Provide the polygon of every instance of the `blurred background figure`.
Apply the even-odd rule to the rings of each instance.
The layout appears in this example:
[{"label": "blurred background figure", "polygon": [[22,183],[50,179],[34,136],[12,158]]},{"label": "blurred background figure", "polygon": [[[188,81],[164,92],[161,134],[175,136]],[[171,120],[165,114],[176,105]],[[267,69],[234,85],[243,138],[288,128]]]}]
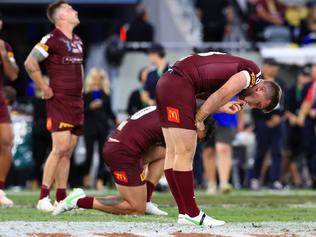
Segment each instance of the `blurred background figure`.
[{"label": "blurred background figure", "polygon": [[140,87],[135,90],[131,93],[129,98],[128,101],[127,112],[130,116],[136,112],[146,107],[146,103],[142,100],[142,96],[141,96],[144,90],[144,86],[146,82],[148,75],[148,68],[146,67],[144,67],[140,69],[138,73],[138,80],[140,83],[141,84]]},{"label": "blurred background figure", "polygon": [[308,10],[307,17],[301,21],[300,28],[300,43],[304,46],[316,43],[316,2],[314,1],[309,1],[307,4]]},{"label": "blurred background figure", "polygon": [[286,183],[287,176],[288,172],[291,176],[291,182],[294,187],[298,188],[302,187],[303,183],[300,169],[297,167],[302,165],[303,160],[301,159],[303,154],[304,140],[302,127],[299,125],[299,121],[298,117],[300,108],[303,101],[303,92],[305,85],[311,81],[310,74],[310,67],[305,65],[299,72],[297,76],[297,80],[295,85],[291,86],[286,92],[285,105],[285,114],[287,130],[286,148],[286,152],[284,168],[284,178]]},{"label": "blurred background figure", "polygon": [[147,77],[142,95],[142,99],[146,105],[155,105],[156,103],[155,98],[156,100],[156,86],[159,79],[163,73],[167,71],[169,65],[166,58],[166,53],[165,49],[162,45],[154,42],[148,50],[148,58],[150,62],[154,67],[154,69],[150,70]]},{"label": "blurred background figure", "polygon": [[203,41],[206,42],[212,41],[219,42],[223,40],[225,34],[229,33],[231,30],[231,25],[233,17],[233,9],[230,3],[230,1],[226,0],[211,0],[213,1],[205,0],[196,0],[195,5],[197,14],[201,21],[203,30],[202,34],[203,36]]},{"label": "blurred background figure", "polygon": [[237,115],[237,114],[232,115],[224,113],[216,113],[211,117],[217,122],[217,126],[215,130],[211,136],[206,142],[202,151],[202,157],[203,161],[204,173],[207,179],[207,194],[215,194],[217,190],[216,170],[217,170],[219,181],[219,191],[222,193],[227,193],[231,192],[233,188],[230,183],[230,179],[231,173],[233,152],[232,143],[235,137],[237,128],[242,129],[243,125],[243,115],[241,114]]},{"label": "blurred background figure", "polygon": [[127,33],[127,41],[134,42],[152,42],[154,38],[154,29],[153,25],[149,22],[149,13],[145,6],[141,4],[139,4],[136,8],[136,14],[135,19],[126,27],[128,28]]},{"label": "blurred background figure", "polygon": [[99,163],[97,175],[96,188],[100,190],[104,188],[104,183],[110,181],[110,175],[108,170],[104,165],[102,158],[102,150],[105,140],[111,129],[117,122],[116,116],[113,112],[111,107],[110,92],[110,82],[106,72],[100,68],[94,68],[89,71],[85,81],[84,108],[85,119],[84,124],[84,135],[86,151],[86,159],[83,165],[83,185],[86,187],[90,187],[91,181],[90,174],[89,176],[94,150],[94,145],[96,141],[98,144]]},{"label": "blurred background figure", "polygon": [[[255,159],[253,168],[250,175],[250,188],[253,190],[260,190],[260,179],[265,158],[270,150],[271,158],[271,162],[269,166],[269,184],[270,188],[274,189],[279,190],[283,188],[281,181],[281,168],[282,156],[284,128],[282,123],[283,109],[282,105],[275,110],[270,113],[266,114],[256,109],[252,109],[252,114],[255,126],[256,141],[257,143]],[[274,59],[270,58],[266,58],[264,61],[263,69],[262,73],[265,80],[271,80],[275,81],[280,85],[284,93],[284,82],[276,77],[279,71],[279,67],[277,63]]]}]

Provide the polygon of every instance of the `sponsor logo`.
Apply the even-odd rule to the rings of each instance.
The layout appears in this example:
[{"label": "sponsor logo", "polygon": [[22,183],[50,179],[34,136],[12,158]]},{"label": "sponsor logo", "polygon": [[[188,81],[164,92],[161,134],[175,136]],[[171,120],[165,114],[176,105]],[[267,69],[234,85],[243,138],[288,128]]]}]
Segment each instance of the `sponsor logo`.
[{"label": "sponsor logo", "polygon": [[248,87],[252,87],[256,85],[257,83],[257,81],[256,76],[254,72],[253,71],[250,75],[251,77],[250,86]]},{"label": "sponsor logo", "polygon": [[178,123],[180,123],[180,120],[179,109],[171,107],[167,107],[168,121]]},{"label": "sponsor logo", "polygon": [[145,179],[145,171],[143,170],[140,175],[141,182],[142,181],[146,180]]},{"label": "sponsor logo", "polygon": [[49,132],[52,128],[52,118],[48,117],[46,123],[46,127]]},{"label": "sponsor logo", "polygon": [[63,128],[72,128],[75,126],[73,125],[68,123],[62,122],[59,123],[59,127],[60,129]]},{"label": "sponsor logo", "polygon": [[64,58],[63,56],[62,62],[63,60],[63,64],[81,64],[83,60],[83,58],[81,57],[75,57],[65,56]]},{"label": "sponsor logo", "polygon": [[126,183],[128,182],[128,178],[126,172],[124,171],[114,171],[113,173],[116,179],[119,181]]}]

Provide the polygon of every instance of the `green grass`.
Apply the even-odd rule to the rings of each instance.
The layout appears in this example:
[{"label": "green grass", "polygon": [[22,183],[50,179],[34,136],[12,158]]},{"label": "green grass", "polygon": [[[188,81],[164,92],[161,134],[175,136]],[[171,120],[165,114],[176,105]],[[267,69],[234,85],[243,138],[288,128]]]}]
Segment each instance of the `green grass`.
[{"label": "green grass", "polygon": [[[231,194],[225,195],[208,196],[203,192],[196,192],[197,201],[204,211],[214,217],[230,222],[250,222],[273,221],[316,221],[316,191],[288,191],[276,193],[265,191],[255,193],[247,191],[236,191]],[[17,193],[13,192],[8,192],[8,196],[13,199],[15,203],[15,207],[10,209],[0,209],[0,221],[72,221],[124,221],[153,222],[165,223],[166,222],[174,222],[177,216],[177,210],[169,193],[154,193],[153,201],[161,206],[161,208],[169,213],[169,217],[145,216],[136,217],[124,216],[117,216],[108,214],[93,210],[74,211],[55,217],[50,214],[38,212],[35,208],[38,196],[38,192],[30,192],[25,191]],[[103,192],[88,192],[89,195],[104,196]],[[116,192],[111,190],[108,194],[112,194]],[[303,204],[307,204],[306,208]]]}]

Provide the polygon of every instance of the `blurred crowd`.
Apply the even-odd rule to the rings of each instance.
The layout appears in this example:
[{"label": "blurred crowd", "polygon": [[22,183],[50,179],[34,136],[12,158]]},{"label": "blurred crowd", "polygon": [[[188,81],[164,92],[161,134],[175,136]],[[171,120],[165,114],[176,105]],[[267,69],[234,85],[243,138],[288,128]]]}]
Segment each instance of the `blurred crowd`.
[{"label": "blurred crowd", "polygon": [[[279,64],[272,58],[264,58],[262,72],[265,80],[274,80],[283,87],[283,99],[278,109],[268,114],[255,110],[247,109],[237,115],[218,113],[211,115],[218,125],[211,136],[200,142],[195,156],[194,167],[196,187],[206,189],[209,194],[220,192],[226,193],[238,188],[249,188],[255,191],[265,187],[278,190],[288,188],[316,188],[316,137],[315,133],[316,111],[316,64],[307,65],[298,69],[295,85],[289,87],[279,73]],[[234,1],[218,0],[194,0],[197,15],[201,20],[203,31],[203,42],[245,39],[252,42],[266,41],[294,43],[303,46],[316,43],[316,2],[290,1],[285,2],[277,0],[238,0]],[[109,171],[102,161],[102,145],[109,134],[119,123],[118,116],[114,113],[111,104],[111,81],[107,72],[103,68],[95,67],[86,72],[84,97],[85,131],[73,155],[70,178],[70,185],[102,189],[107,185],[113,184]],[[16,98],[16,92],[7,82],[4,91],[12,114],[15,136],[13,151],[14,164],[11,169],[7,184],[12,187],[19,186],[37,189],[41,183],[43,165],[51,147],[51,139],[46,127],[46,111],[41,92],[30,82],[27,89],[27,98]],[[139,64],[138,78],[139,87],[130,94],[127,104],[126,113],[130,115],[147,106],[155,104],[155,87],[160,77],[168,68],[167,52],[161,43],[153,43],[146,51],[152,69]],[[148,12],[143,5],[136,9],[136,18],[124,26],[127,41],[153,42],[155,30],[148,19]],[[95,178],[91,177],[95,166]],[[21,114],[27,118],[21,119]],[[94,159],[95,154],[99,159]],[[95,160],[98,165],[93,165]]]}]

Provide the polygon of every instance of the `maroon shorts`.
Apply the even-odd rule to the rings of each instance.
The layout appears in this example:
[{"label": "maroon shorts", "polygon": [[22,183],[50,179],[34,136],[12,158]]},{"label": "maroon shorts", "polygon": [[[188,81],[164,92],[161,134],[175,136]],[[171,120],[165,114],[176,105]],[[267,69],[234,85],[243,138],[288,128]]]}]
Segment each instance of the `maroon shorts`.
[{"label": "maroon shorts", "polygon": [[53,98],[46,101],[47,117],[47,123],[46,123],[48,131],[53,132],[63,131],[70,130],[71,133],[77,135],[77,136],[82,135],[83,131],[84,110],[83,105],[83,99],[80,97],[66,96],[54,96]]},{"label": "maroon shorts", "polygon": [[10,115],[7,104],[5,102],[4,96],[0,91],[0,123],[11,123],[11,120]]},{"label": "maroon shorts", "polygon": [[103,147],[103,159],[106,164],[111,170],[111,172],[117,184],[125,186],[140,186],[145,184],[145,176],[143,166],[143,159],[138,155],[132,151],[123,144],[114,142],[106,142]]},{"label": "maroon shorts", "polygon": [[188,129],[192,130],[196,130],[195,122],[196,104],[195,94],[194,87],[190,81],[181,76],[167,73],[165,73],[159,80],[156,87],[156,94],[157,106],[159,114],[162,127],[172,127]]}]

